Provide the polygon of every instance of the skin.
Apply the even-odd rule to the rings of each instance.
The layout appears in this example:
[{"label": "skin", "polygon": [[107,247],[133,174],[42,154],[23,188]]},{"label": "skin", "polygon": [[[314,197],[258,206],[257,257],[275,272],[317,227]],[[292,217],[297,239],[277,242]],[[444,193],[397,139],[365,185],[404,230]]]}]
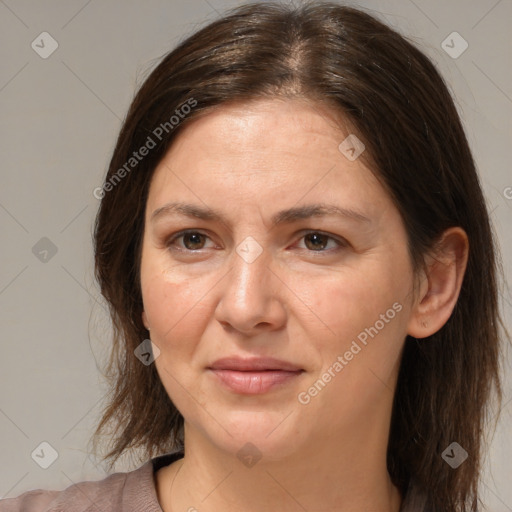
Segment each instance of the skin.
[{"label": "skin", "polygon": [[[349,133],[336,125],[330,113],[319,105],[297,100],[269,99],[243,104],[226,104],[195,120],[182,131],[153,174],[147,203],[141,265],[141,282],[144,305],[143,320],[160,352],[154,363],[167,393],[185,419],[185,458],[159,470],[155,476],[158,498],[164,512],[193,510],[262,512],[267,510],[344,512],[363,511],[398,512],[403,498],[391,481],[385,465],[393,396],[402,349],[407,333],[420,339],[436,332],[448,320],[458,297],[467,260],[468,240],[462,228],[450,228],[442,239],[443,254],[427,258],[428,271],[419,275],[419,288],[413,293],[413,276],[404,224],[392,200],[360,158],[350,162],[337,148]],[[241,395],[223,387],[205,367],[220,357],[234,356],[273,356],[296,364],[305,371],[286,384],[259,395]],[[371,326],[397,302],[403,307],[368,342],[307,404],[299,403],[298,394],[308,390],[367,327]],[[320,202],[360,210],[371,222],[361,222],[334,216],[308,218],[271,227],[270,218],[282,209]],[[218,210],[226,217],[224,222],[174,215],[151,220],[152,212],[172,200]],[[263,252],[249,263],[235,251],[248,235],[256,239]],[[248,441],[256,446],[262,458],[251,468],[243,464],[236,454]],[[197,230],[207,237],[181,237],[167,245],[173,234],[185,229]],[[315,242],[311,235],[315,230],[332,237]]]}]

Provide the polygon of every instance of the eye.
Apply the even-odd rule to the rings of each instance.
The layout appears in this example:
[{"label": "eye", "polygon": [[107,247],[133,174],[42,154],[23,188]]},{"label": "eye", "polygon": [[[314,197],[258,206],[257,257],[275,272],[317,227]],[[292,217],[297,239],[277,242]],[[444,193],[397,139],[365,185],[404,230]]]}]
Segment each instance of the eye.
[{"label": "eye", "polygon": [[183,239],[183,246],[178,246],[178,250],[183,250],[193,252],[204,248],[205,239],[209,238],[208,236],[198,231],[189,230],[180,232],[174,235],[166,242],[166,246],[170,248],[173,246],[178,239]]},{"label": "eye", "polygon": [[[204,248],[205,241],[210,238],[206,234],[192,230],[187,230],[174,234],[166,243],[166,247],[183,251],[194,252]],[[335,246],[330,249],[334,251],[341,247],[349,247],[347,241],[335,239],[334,237],[318,231],[309,231],[300,238],[305,240],[305,247],[310,252],[330,252],[330,250],[325,250],[329,242],[333,242]],[[182,239],[183,245],[176,245],[176,240]]]},{"label": "eye", "polygon": [[329,252],[331,251],[324,250],[330,241],[334,242],[334,251],[338,248],[343,247],[347,247],[348,245],[347,241],[338,240],[331,236],[317,231],[311,231],[303,235],[301,239],[304,239],[306,248],[312,252]]}]

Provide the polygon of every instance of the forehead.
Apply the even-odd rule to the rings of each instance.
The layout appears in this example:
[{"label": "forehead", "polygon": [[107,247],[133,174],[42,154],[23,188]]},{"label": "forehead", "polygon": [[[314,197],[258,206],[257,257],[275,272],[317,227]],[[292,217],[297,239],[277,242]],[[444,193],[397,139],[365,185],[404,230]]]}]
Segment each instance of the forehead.
[{"label": "forehead", "polygon": [[[237,102],[220,105],[201,113],[185,128],[174,142],[173,147],[189,139],[203,139],[228,148],[230,153],[252,149],[256,152],[271,149],[278,149],[282,152],[293,152],[304,153],[304,145],[315,144],[318,138],[330,138],[333,145],[337,147],[341,136],[346,129],[340,114],[334,112],[324,105],[303,99],[272,98],[255,100],[245,103]],[[329,142],[324,139],[324,145]]]},{"label": "forehead", "polygon": [[309,199],[344,202],[366,206],[370,211],[375,209],[379,202],[389,200],[370,169],[359,158],[352,162],[340,151],[339,146],[350,133],[343,122],[323,105],[299,100],[270,99],[241,104],[222,105],[194,119],[178,135],[153,174],[147,208],[155,208],[170,200],[185,196],[208,203],[213,200],[219,205],[228,195],[230,201],[247,201],[257,194],[260,201],[282,202],[284,193],[292,202],[307,194]]}]

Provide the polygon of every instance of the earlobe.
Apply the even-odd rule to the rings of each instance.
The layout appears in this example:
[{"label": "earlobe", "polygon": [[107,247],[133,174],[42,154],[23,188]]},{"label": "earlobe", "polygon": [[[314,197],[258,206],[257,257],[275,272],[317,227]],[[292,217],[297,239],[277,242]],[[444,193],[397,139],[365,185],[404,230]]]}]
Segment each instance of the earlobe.
[{"label": "earlobe", "polygon": [[435,255],[427,256],[427,268],[426,275],[422,283],[421,290],[411,313],[407,333],[416,338],[425,338],[440,330],[450,317],[458,299],[466,268],[469,251],[469,243],[467,235],[461,227],[453,227],[445,231],[436,247]]}]

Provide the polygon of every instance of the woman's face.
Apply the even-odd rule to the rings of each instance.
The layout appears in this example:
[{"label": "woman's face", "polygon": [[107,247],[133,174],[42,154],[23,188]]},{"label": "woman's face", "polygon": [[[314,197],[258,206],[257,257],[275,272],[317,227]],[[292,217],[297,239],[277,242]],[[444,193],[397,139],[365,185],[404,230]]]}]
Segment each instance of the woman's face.
[{"label": "woman's face", "polygon": [[[338,149],[349,134],[339,130],[320,106],[292,100],[271,100],[221,107],[186,126],[155,171],[148,196],[141,265],[141,282],[145,312],[143,318],[160,353],[154,363],[168,395],[185,418],[186,442],[199,441],[235,454],[249,441],[263,454],[278,458],[302,449],[321,449],[331,436],[349,436],[353,442],[385,442],[399,361],[411,314],[412,271],[403,223],[389,196],[350,146],[350,139]],[[269,357],[288,362],[301,371],[248,372],[210,370],[215,361],[228,357],[247,359]],[[184,207],[159,210],[170,203],[179,203]],[[334,209],[355,211],[353,215],[336,213]]]}]

